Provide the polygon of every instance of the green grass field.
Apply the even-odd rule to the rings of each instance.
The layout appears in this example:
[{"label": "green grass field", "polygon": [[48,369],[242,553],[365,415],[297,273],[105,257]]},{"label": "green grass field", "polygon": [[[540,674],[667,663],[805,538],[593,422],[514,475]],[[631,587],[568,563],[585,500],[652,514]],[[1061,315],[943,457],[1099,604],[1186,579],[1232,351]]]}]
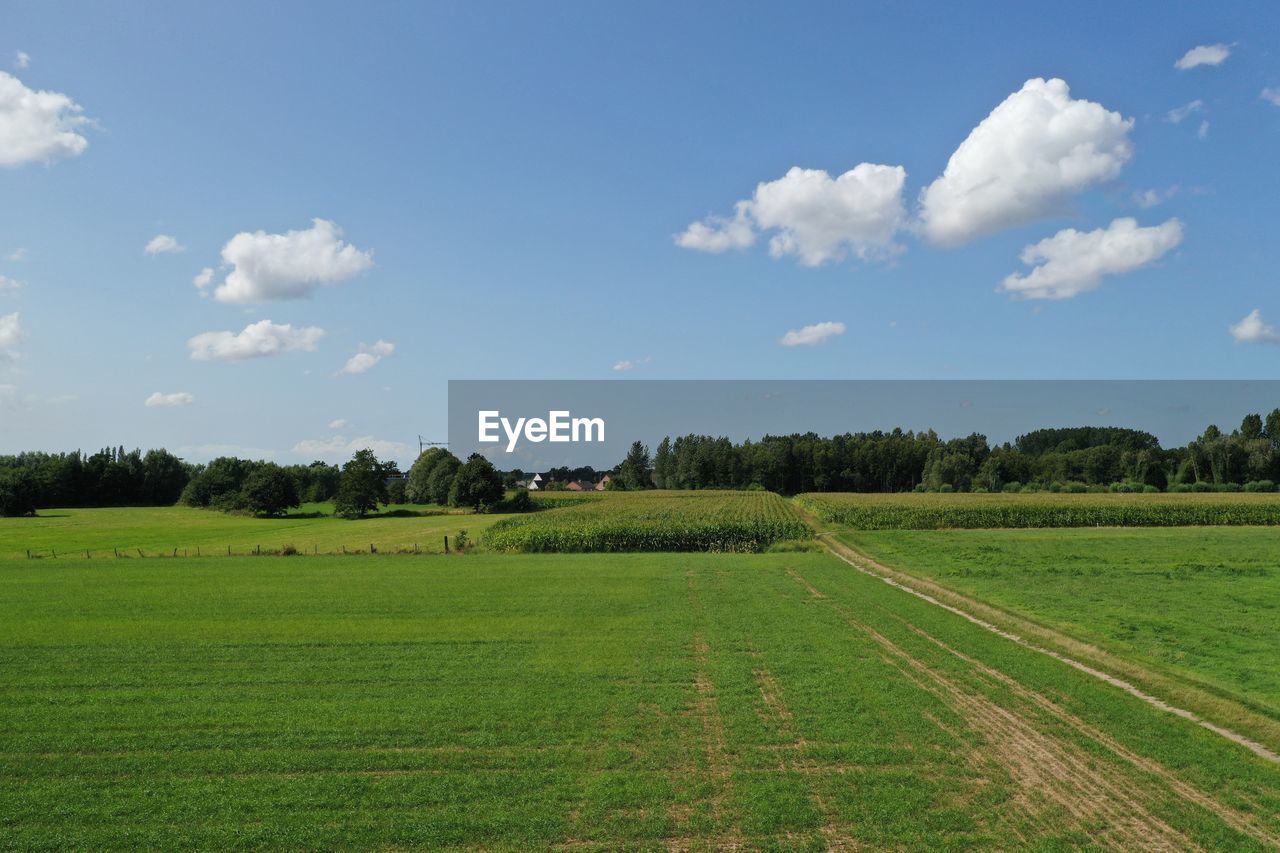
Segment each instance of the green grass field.
[{"label": "green grass field", "polygon": [[1280,843],[1280,768],[1218,737],[856,571],[825,553],[749,555],[469,555],[442,557],[9,561],[0,565],[0,841],[7,848],[337,847],[638,848],[1038,847],[1263,849]]},{"label": "green grass field", "polygon": [[1187,677],[1242,700],[1280,721],[1280,528],[1230,528],[895,531],[859,531],[842,534],[842,539],[878,561],[939,583],[1148,666]]},{"label": "green grass field", "polygon": [[443,536],[453,537],[463,528],[474,541],[484,529],[504,516],[463,514],[431,505],[394,506],[366,519],[349,520],[333,516],[331,504],[307,504],[283,518],[266,519],[179,506],[167,507],[41,510],[35,518],[0,518],[0,558],[26,558],[28,549],[37,557],[84,558],[86,549],[93,556],[137,557],[139,548],[145,556],[197,555],[226,555],[228,547],[238,556],[256,551],[278,551],[288,544],[305,553],[367,552],[372,544],[381,552],[406,551],[443,552]]}]

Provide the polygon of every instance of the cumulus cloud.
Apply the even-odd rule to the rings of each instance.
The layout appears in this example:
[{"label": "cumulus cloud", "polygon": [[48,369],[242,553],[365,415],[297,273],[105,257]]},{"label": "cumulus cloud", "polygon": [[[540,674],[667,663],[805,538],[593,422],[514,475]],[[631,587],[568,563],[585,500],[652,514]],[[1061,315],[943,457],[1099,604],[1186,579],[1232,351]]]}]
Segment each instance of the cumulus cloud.
[{"label": "cumulus cloud", "polygon": [[1206,120],[1203,120],[1200,124],[1197,131],[1197,135],[1200,140],[1206,139],[1208,135],[1210,127],[1210,123]]},{"label": "cumulus cloud", "polygon": [[68,96],[57,92],[31,90],[11,74],[0,71],[0,166],[12,167],[34,162],[49,162],[79,155],[88,147],[88,140],[77,131],[89,123],[80,106]]},{"label": "cumulus cloud", "polygon": [[144,253],[150,255],[155,255],[165,253],[179,253],[185,251],[185,247],[170,235],[160,234],[152,238],[146,245],[144,249]]},{"label": "cumulus cloud", "polygon": [[192,280],[195,287],[201,291],[203,295],[208,296],[204,291],[213,280],[215,274],[213,269],[209,267],[204,267]]},{"label": "cumulus cloud", "polygon": [[1280,88],[1267,87],[1262,90],[1259,97],[1276,106],[1280,106]]},{"label": "cumulus cloud", "polygon": [[232,237],[221,250],[223,264],[231,270],[214,291],[215,298],[222,302],[243,304],[292,299],[305,298],[320,286],[337,284],[364,272],[373,265],[372,254],[343,241],[341,229],[332,221],[315,219],[311,228],[270,235],[263,231],[239,233]]},{"label": "cumulus cloud", "polygon": [[1108,227],[1088,232],[1066,229],[1024,249],[1020,256],[1023,263],[1034,267],[1028,274],[1014,273],[1005,278],[999,290],[1020,299],[1066,299],[1097,288],[1104,276],[1126,273],[1153,263],[1179,244],[1183,237],[1183,226],[1175,217],[1158,226],[1140,227],[1133,218],[1115,219]]},{"label": "cumulus cloud", "polygon": [[1239,322],[1229,327],[1230,334],[1237,342],[1250,343],[1257,343],[1280,344],[1280,331],[1265,321],[1261,315],[1260,310],[1254,309]]},{"label": "cumulus cloud", "polygon": [[1115,177],[1132,156],[1133,148],[1128,136],[1134,122],[1091,101],[1072,98],[1066,81],[1035,78],[1004,100],[972,131],[951,156],[942,175],[921,192],[921,217],[924,234],[939,245],[957,245],[1002,229],[1035,221],[1059,210],[1068,196]]},{"label": "cumulus cloud", "polygon": [[757,234],[750,217],[751,201],[740,201],[735,206],[735,215],[731,218],[712,215],[700,222],[691,223],[686,230],[674,238],[677,245],[684,248],[716,254],[732,249],[746,249],[756,242]]},{"label": "cumulus cloud", "polygon": [[1179,70],[1186,70],[1201,66],[1217,66],[1223,63],[1229,56],[1231,51],[1228,45],[1217,43],[1217,44],[1197,46],[1189,50],[1176,62],[1174,67]]},{"label": "cumulus cloud", "polygon": [[322,458],[348,458],[359,450],[370,449],[380,458],[391,457],[404,457],[410,452],[410,446],[404,443],[367,436],[350,439],[340,435],[336,435],[327,440],[309,439],[303,440],[294,445],[292,452],[301,455]]},{"label": "cumulus cloud", "polygon": [[30,63],[30,55],[24,51],[19,50],[15,53],[14,66],[19,69],[25,69],[29,67]]},{"label": "cumulus cloud", "polygon": [[338,430],[345,429],[349,423],[344,419],[335,419],[328,423],[329,429]]},{"label": "cumulus cloud", "polygon": [[357,353],[350,358],[338,374],[356,375],[365,373],[386,357],[392,356],[395,350],[395,344],[380,340],[372,345],[361,343]]},{"label": "cumulus cloud", "polygon": [[1142,191],[1138,191],[1133,194],[1133,200],[1136,205],[1144,209],[1149,209],[1164,203],[1179,194],[1181,190],[1180,185],[1173,185],[1164,189],[1155,188]]},{"label": "cumulus cloud", "polygon": [[1165,119],[1168,123],[1176,124],[1180,123],[1192,114],[1200,111],[1203,107],[1203,100],[1197,99],[1186,104],[1171,110],[1166,114]]},{"label": "cumulus cloud", "polygon": [[0,292],[8,290],[15,290],[24,286],[25,283],[0,274]]},{"label": "cumulus cloud", "polygon": [[25,260],[28,251],[24,248],[20,247],[13,250],[7,257],[9,261],[19,262]]},{"label": "cumulus cloud", "polygon": [[816,266],[852,255],[864,261],[890,256],[901,249],[894,242],[894,235],[904,226],[907,214],[901,197],[907,174],[902,167],[863,163],[834,178],[824,170],[794,167],[778,180],[759,183],[752,199],[736,202],[733,218],[713,217],[692,224],[674,239],[678,246],[715,253],[752,246],[760,232],[773,231],[769,244],[770,255],[778,259],[793,254],[804,266]]},{"label": "cumulus cloud", "polygon": [[0,316],[0,362],[16,360],[18,355],[17,348],[22,336],[19,313],[15,312],[4,316]]},{"label": "cumulus cloud", "polygon": [[296,351],[314,351],[325,333],[323,329],[314,327],[296,328],[288,324],[276,324],[267,319],[246,326],[239,334],[229,331],[213,331],[194,336],[188,342],[191,359],[203,361],[236,361],[254,358],[273,356]]},{"label": "cumulus cloud", "polygon": [[194,396],[187,392],[181,392],[163,393],[158,391],[151,394],[144,402],[145,407],[180,407],[189,405],[194,402]]},{"label": "cumulus cloud", "polygon": [[778,342],[784,346],[811,346],[819,344],[831,337],[842,335],[846,330],[845,324],[841,322],[832,322],[828,321],[809,325],[797,330],[789,330]]},{"label": "cumulus cloud", "polygon": [[617,362],[613,365],[612,370],[618,372],[627,372],[644,365],[648,364],[651,360],[650,355],[643,358],[633,359],[624,359]]}]

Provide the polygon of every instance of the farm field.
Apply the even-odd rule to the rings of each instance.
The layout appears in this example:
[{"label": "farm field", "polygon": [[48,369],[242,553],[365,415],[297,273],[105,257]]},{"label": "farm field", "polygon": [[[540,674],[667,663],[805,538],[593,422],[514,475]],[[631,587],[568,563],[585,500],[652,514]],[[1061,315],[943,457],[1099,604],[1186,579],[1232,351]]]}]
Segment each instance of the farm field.
[{"label": "farm field", "polygon": [[453,537],[464,528],[473,539],[501,515],[472,515],[429,505],[392,506],[380,515],[353,521],[333,516],[331,504],[307,504],[283,518],[264,519],[180,506],[40,510],[35,518],[0,518],[0,559],[26,557],[28,548],[38,557],[83,558],[87,549],[92,556],[112,556],[116,548],[122,556],[137,557],[140,548],[145,556],[197,555],[225,555],[229,545],[235,555],[252,553],[257,547],[274,552],[290,544],[302,552],[341,553],[341,549],[367,551],[372,543],[381,551],[412,550],[416,543],[422,552],[443,552],[443,536]]},{"label": "farm field", "polygon": [[792,504],[775,494],[763,491],[705,491],[607,492],[596,497],[579,499],[549,511],[511,517],[490,527],[481,540],[486,547],[501,551],[544,553],[651,551],[719,551],[756,552],[782,540],[810,538],[811,532]]},{"label": "farm field", "polygon": [[809,493],[797,496],[796,502],[825,522],[863,529],[1019,528],[1122,526],[1260,525],[1280,523],[1280,493],[1067,494],[1053,493],[1003,494],[900,494]]},{"label": "farm field", "polygon": [[[1237,714],[1259,718],[1231,720],[1280,752],[1280,542],[1280,527],[1217,527],[1213,528],[896,531],[845,531],[839,538],[880,563],[930,581],[1087,643],[1137,667],[1124,673],[1150,685],[1166,698],[1184,684],[1206,689],[1198,710],[1222,720],[1233,717],[1232,707],[1215,707],[1217,696],[1243,703]],[[1113,671],[1114,659],[1103,661]],[[1197,696],[1178,698],[1195,703]]]},{"label": "farm field", "polygon": [[0,568],[0,845],[13,848],[441,846],[509,849],[655,847],[1067,847],[1260,849],[1280,844],[1280,769],[1232,743],[865,575],[822,552],[774,554],[470,555],[447,557],[9,561]]}]

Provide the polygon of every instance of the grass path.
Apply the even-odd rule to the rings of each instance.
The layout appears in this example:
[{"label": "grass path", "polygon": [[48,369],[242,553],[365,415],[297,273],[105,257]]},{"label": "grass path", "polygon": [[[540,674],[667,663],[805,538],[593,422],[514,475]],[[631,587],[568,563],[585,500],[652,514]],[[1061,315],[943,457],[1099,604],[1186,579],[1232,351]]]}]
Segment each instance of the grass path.
[{"label": "grass path", "polygon": [[[995,634],[1036,652],[1056,659],[1094,678],[1124,691],[1157,709],[1191,721],[1218,735],[1244,747],[1263,759],[1280,764],[1280,755],[1263,744],[1230,729],[1205,719],[1193,712],[1173,705],[1116,676],[1053,649],[1038,645],[1011,631],[1002,628],[977,616],[975,612],[991,611],[979,602],[927,581],[895,571],[827,534],[820,541],[836,556],[857,570],[961,617]],[[1070,639],[1058,634],[1055,638],[1060,644],[1071,645]],[[934,594],[942,594],[959,604],[950,604],[940,600]]]}]

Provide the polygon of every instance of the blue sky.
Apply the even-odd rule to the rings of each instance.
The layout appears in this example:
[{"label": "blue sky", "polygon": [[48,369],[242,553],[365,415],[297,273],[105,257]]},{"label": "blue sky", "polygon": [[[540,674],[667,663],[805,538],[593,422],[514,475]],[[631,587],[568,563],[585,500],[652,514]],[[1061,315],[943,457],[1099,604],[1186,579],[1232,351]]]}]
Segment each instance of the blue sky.
[{"label": "blue sky", "polygon": [[[197,461],[226,450],[288,461],[347,457],[351,443],[372,438],[387,454],[407,461],[417,433],[438,437],[446,428],[446,380],[465,378],[1272,378],[1280,364],[1276,157],[1280,108],[1261,94],[1280,87],[1280,9],[1273,4],[985,4],[962,11],[951,4],[217,4],[40,2],[1,5],[0,63],[11,97],[0,109],[0,276],[0,334],[0,451],[166,445]],[[1015,199],[951,200],[955,222],[1000,222],[952,245],[930,230],[919,197],[989,114],[997,143],[1015,148],[994,160],[977,145],[953,176],[980,195],[993,185],[980,172],[1024,157],[1033,177],[1008,184]],[[1080,120],[1080,144],[1098,149],[1081,179],[998,107],[1036,77],[1066,81],[1046,128]],[[779,198],[762,202],[755,189],[797,167],[840,175],[866,163],[906,173],[869,213],[861,196],[775,184]],[[691,223],[732,215],[744,200],[752,246],[713,253],[676,245]],[[85,146],[15,135],[31,117],[24,91],[62,94],[82,109],[56,116]],[[1023,249],[1058,235],[1047,262],[1065,299],[996,291],[1009,274],[1030,272]],[[260,324],[295,350],[251,358],[198,336]],[[817,227],[827,253],[770,255],[770,239],[810,248]],[[1195,67],[1174,68],[1192,48],[1221,46]],[[157,235],[170,235],[184,250],[145,254]],[[1045,168],[1073,176],[1036,194]],[[192,281],[206,267],[213,279],[202,291]],[[1131,233],[1102,229],[1131,216]]]}]

